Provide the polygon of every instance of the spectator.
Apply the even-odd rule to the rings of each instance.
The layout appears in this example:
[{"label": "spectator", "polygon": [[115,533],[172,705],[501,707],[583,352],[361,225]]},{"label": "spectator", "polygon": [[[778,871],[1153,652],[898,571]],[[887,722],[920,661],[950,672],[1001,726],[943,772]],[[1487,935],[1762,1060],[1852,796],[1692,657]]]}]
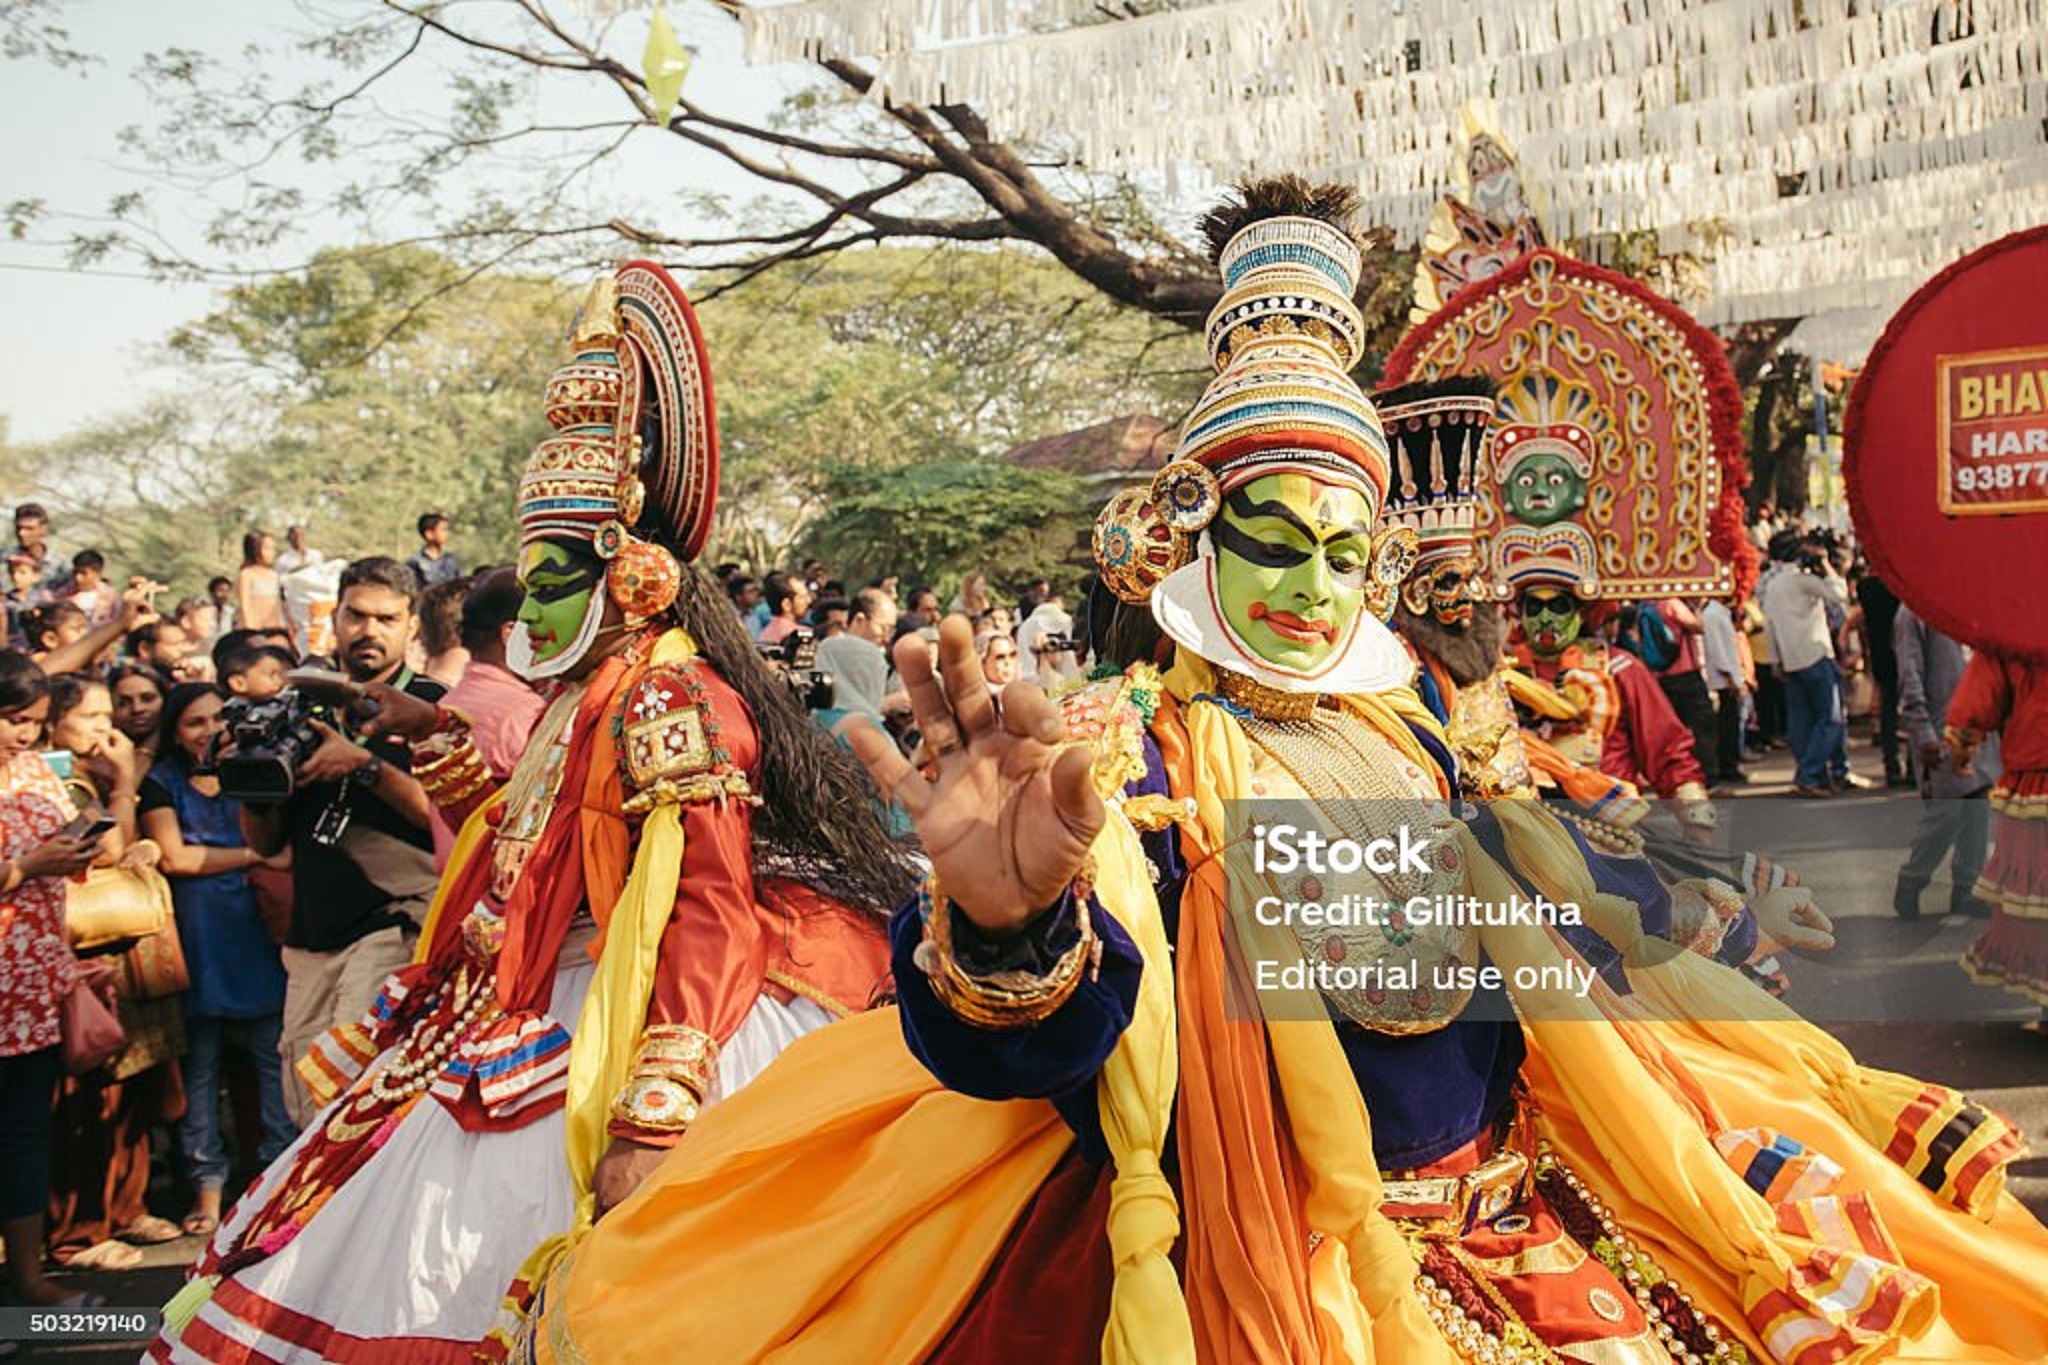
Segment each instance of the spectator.
[{"label": "spectator", "polygon": [[[469,719],[472,741],[494,777],[502,781],[510,776],[545,710],[546,702],[524,681],[506,667],[506,649],[525,595],[514,570],[497,569],[474,578],[460,611],[459,639],[469,663],[443,703]],[[436,812],[433,830],[437,868],[445,863],[454,837]]]},{"label": "spectator", "polygon": [[1878,574],[1866,570],[1856,579],[1855,596],[1860,610],[1863,655],[1877,690],[1878,737],[1887,787],[1911,785],[1901,761],[1898,713],[1900,688],[1895,641],[1895,621],[1901,603]]},{"label": "spectator", "polygon": [[192,638],[179,623],[159,619],[139,626],[128,634],[126,645],[129,655],[138,662],[149,665],[168,678],[182,681],[188,661],[194,656],[197,646]]},{"label": "spectator", "polygon": [[40,583],[46,589],[52,589],[56,586],[51,580],[60,576],[53,572],[48,545],[50,521],[47,511],[40,503],[27,502],[18,505],[13,515],[16,539],[15,553],[25,556],[36,566]]},{"label": "spectator", "polygon": [[1016,629],[1016,620],[1009,607],[1001,605],[991,606],[982,616],[975,619],[974,623],[977,633],[991,633],[1014,637]]},{"label": "spectator", "polygon": [[278,646],[258,643],[261,637],[251,635],[234,642],[225,641],[215,651],[217,681],[229,696],[258,701],[273,697],[287,689],[287,675],[295,663],[290,654]]},{"label": "spectator", "polygon": [[1696,758],[1709,777],[1716,772],[1716,719],[1711,689],[1703,674],[1702,620],[1692,606],[1681,599],[1669,598],[1641,605],[1640,611],[1656,612],[1677,647],[1676,655],[1666,667],[1655,670],[1660,686],[1678,717],[1693,736]]},{"label": "spectator", "polygon": [[751,637],[758,628],[754,623],[753,614],[762,603],[763,595],[760,583],[753,577],[736,573],[726,581],[726,588],[736,614]]},{"label": "spectator", "polygon": [[224,632],[219,629],[220,613],[209,597],[192,596],[179,600],[173,618],[196,650],[210,650],[213,644]]},{"label": "spectator", "polygon": [[882,588],[870,587],[855,593],[848,622],[848,633],[884,650],[893,639],[896,631],[898,613],[894,597]]},{"label": "spectator", "polygon": [[1016,681],[1019,673],[1019,651],[1014,641],[1006,634],[988,632],[976,637],[976,651],[980,661],[983,674],[992,691],[999,693],[1012,682]]},{"label": "spectator", "polygon": [[159,758],[146,777],[141,796],[144,833],[161,848],[161,869],[171,878],[176,917],[190,976],[185,1005],[189,1052],[185,1072],[188,1106],[179,1130],[195,1189],[195,1203],[182,1224],[185,1233],[202,1237],[217,1229],[228,1166],[220,1121],[221,1062],[224,1044],[235,1041],[249,1056],[257,1073],[262,1142],[256,1158],[266,1166],[292,1142],[296,1130],[284,1101],[280,1040],[286,979],[278,950],[261,920],[247,873],[258,867],[287,868],[289,854],[261,857],[244,842],[239,803],[221,794],[217,778],[203,772],[221,729],[222,690],[211,683],[186,683],[175,687],[164,706]]},{"label": "spectator", "polygon": [[462,641],[462,610],[470,585],[469,578],[461,577],[435,583],[421,593],[419,601],[419,633],[425,659],[420,673],[446,687],[453,687],[461,678],[469,658]]},{"label": "spectator", "polygon": [[820,642],[846,632],[852,606],[844,597],[829,596],[814,600],[811,612],[811,618]]},{"label": "spectator", "polygon": [[277,558],[276,566],[280,575],[288,576],[306,567],[323,563],[326,559],[324,553],[308,546],[306,527],[295,524],[288,527],[286,535],[287,547]]},{"label": "spectator", "polygon": [[67,599],[50,602],[28,614],[24,626],[29,650],[40,666],[45,664],[57,650],[77,645],[86,640],[89,633],[89,622],[85,611],[73,601]]},{"label": "spectator", "polygon": [[908,596],[908,611],[919,616],[923,625],[936,626],[940,618],[940,608],[938,595],[932,589],[919,587],[911,590]]},{"label": "spectator", "polygon": [[[239,626],[234,607],[234,583],[225,576],[216,576],[208,581],[207,593],[215,609],[215,640]],[[213,640],[209,640],[207,645],[211,647]]]},{"label": "spectator", "polygon": [[[891,667],[883,648],[869,640],[851,633],[842,633],[818,644],[818,667],[833,678],[833,706],[814,712],[814,720],[841,745],[850,748],[849,729],[864,722],[893,735],[884,714],[883,700]],[[907,834],[912,830],[908,813],[899,803],[889,802],[877,795],[876,802],[886,830],[896,838]]]},{"label": "spectator", "polygon": [[277,553],[275,537],[258,529],[245,535],[243,545],[243,561],[234,586],[235,628],[247,630],[285,629],[287,625],[281,581],[275,564]]},{"label": "spectator", "polygon": [[1967,661],[1967,651],[1900,603],[1894,612],[1893,628],[1899,699],[1899,725],[1915,759],[1923,808],[1920,827],[1899,870],[1894,893],[1894,913],[1908,921],[1919,917],[1921,896],[1945,857],[1951,857],[1950,914],[1988,918],[1992,907],[1973,893],[1986,861],[1991,831],[1990,792],[2001,766],[1998,737],[1987,737],[1964,770],[1958,772],[1941,730]]},{"label": "spectator", "polygon": [[1073,620],[1064,608],[1062,596],[1055,592],[1047,595],[1018,629],[1017,641],[1020,657],[1020,678],[1050,688],[1064,678],[1077,676],[1080,670],[1072,639]]},{"label": "spectator", "polygon": [[120,609],[113,619],[95,626],[88,625],[83,612],[69,601],[53,601],[33,611],[24,620],[33,659],[47,674],[84,671],[95,666],[127,632],[154,618],[141,589],[132,589],[123,596]]},{"label": "spectator", "polygon": [[66,879],[89,867],[96,846],[62,832],[75,813],[61,781],[39,753],[49,709],[47,678],[25,653],[0,652],[0,1237],[16,1302],[31,1306],[81,1305],[85,1300],[52,1282],[45,1273],[45,1217],[51,1182],[51,1109],[60,1077],[60,1006],[75,984],[77,968],[65,926]]},{"label": "spectator", "polygon": [[[241,818],[250,847],[265,857],[292,850],[293,905],[283,957],[288,979],[282,1042],[287,1106],[302,1127],[313,1117],[311,1098],[291,1068],[316,1039],[332,1027],[357,1023],[373,1003],[385,977],[410,961],[411,945],[435,884],[428,799],[410,772],[410,749],[404,742],[383,737],[358,740],[347,717],[339,729],[322,724],[323,743],[299,766],[297,789],[282,805],[244,805]],[[414,675],[404,661],[416,629],[417,578],[407,566],[379,556],[354,562],[343,572],[335,625],[342,669],[359,685],[380,681],[430,702],[445,694],[441,685]]]},{"label": "spectator", "polygon": [[151,665],[135,662],[126,662],[115,667],[109,674],[108,682],[112,700],[113,724],[136,749],[138,771],[146,772],[154,760],[159,736],[166,681]]},{"label": "spectator", "polygon": [[[63,1080],[53,1118],[55,1143],[47,1241],[51,1258],[72,1268],[115,1272],[141,1264],[141,1253],[131,1244],[152,1245],[177,1239],[178,1227],[149,1213],[146,1202],[151,1166],[150,1129],[175,1118],[182,1099],[174,1065],[186,1045],[179,982],[159,940],[135,944],[121,956],[114,987],[127,1045],[102,1070]],[[133,744],[114,725],[111,695],[105,683],[78,673],[50,678],[49,748],[71,756],[72,772],[65,784],[76,808],[108,810],[120,824],[102,848],[99,862],[110,862],[125,848],[134,851],[121,861],[137,870],[92,874],[112,879],[113,890],[136,891],[135,877],[154,881],[155,845],[136,843],[136,798],[141,773]]]},{"label": "spectator", "polygon": [[756,638],[758,643],[765,645],[778,645],[802,626],[804,614],[809,610],[811,600],[807,587],[795,576],[772,579],[767,598],[771,614],[769,621]]},{"label": "spectator", "polygon": [[1020,622],[1027,621],[1041,603],[1051,596],[1051,588],[1049,580],[1039,576],[1027,584],[1019,599],[1014,615],[1016,621]]},{"label": "spectator", "polygon": [[1845,610],[1848,590],[1823,553],[1801,536],[1790,542],[1774,542],[1774,555],[1781,551],[1792,559],[1773,572],[1764,586],[1762,605],[1770,631],[1771,647],[1786,688],[1789,735],[1798,765],[1793,792],[1802,797],[1827,797],[1847,781],[1847,770],[1839,755],[1845,726],[1840,676],[1827,617],[1829,606]]},{"label": "spectator", "polygon": [[971,621],[978,621],[993,605],[988,588],[986,574],[976,570],[965,577],[960,588],[948,608],[949,613],[966,615]]},{"label": "spectator", "polygon": [[38,561],[18,548],[7,556],[9,584],[5,599],[6,607],[7,645],[27,651],[31,648],[26,632],[25,619],[29,613],[51,600],[42,585],[42,574]]},{"label": "spectator", "polygon": [[112,618],[119,610],[118,598],[105,581],[105,557],[97,550],[85,549],[73,556],[70,586],[64,597],[83,612],[89,625],[99,625]]},{"label": "spectator", "polygon": [[1775,657],[1771,652],[1768,625],[1758,598],[1762,585],[1761,578],[1756,589],[1740,606],[1740,625],[1748,648],[1754,679],[1752,722],[1757,748],[1779,748],[1785,732],[1783,683],[1775,668]]},{"label": "spectator", "polygon": [[416,527],[421,543],[419,548],[406,562],[416,576],[418,586],[423,589],[461,577],[462,573],[458,560],[446,548],[452,533],[452,524],[446,516],[438,512],[426,512],[417,519]]},{"label": "spectator", "polygon": [[1707,771],[1713,781],[1741,785],[1749,780],[1741,768],[1743,748],[1743,702],[1749,688],[1742,659],[1741,642],[1727,601],[1719,598],[1707,601],[1699,613],[1701,625],[1702,680],[1712,695],[1715,717],[1715,741]]}]

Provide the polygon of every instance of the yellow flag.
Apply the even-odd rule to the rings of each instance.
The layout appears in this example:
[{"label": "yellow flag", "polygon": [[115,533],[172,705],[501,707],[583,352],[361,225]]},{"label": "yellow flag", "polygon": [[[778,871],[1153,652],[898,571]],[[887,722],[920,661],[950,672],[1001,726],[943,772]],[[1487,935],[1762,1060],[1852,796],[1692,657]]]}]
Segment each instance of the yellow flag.
[{"label": "yellow flag", "polygon": [[690,53],[680,41],[662,5],[657,4],[652,15],[649,34],[643,56],[643,72],[654,122],[659,126],[666,127],[673,113],[690,65]]}]

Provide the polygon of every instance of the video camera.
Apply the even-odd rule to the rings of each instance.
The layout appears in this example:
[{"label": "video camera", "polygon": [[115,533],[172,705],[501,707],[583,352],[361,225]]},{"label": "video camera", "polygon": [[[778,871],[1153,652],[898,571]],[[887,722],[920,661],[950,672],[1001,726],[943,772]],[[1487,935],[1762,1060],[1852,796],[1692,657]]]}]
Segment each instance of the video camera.
[{"label": "video camera", "polygon": [[254,804],[277,804],[287,800],[295,793],[297,768],[323,741],[311,724],[314,717],[330,721],[329,707],[298,690],[290,689],[260,701],[238,696],[226,702],[220,714],[225,727],[208,758],[208,768],[216,774],[223,796]]},{"label": "video camera", "polygon": [[815,631],[807,627],[798,627],[782,640],[771,644],[757,642],[756,648],[764,662],[781,674],[801,707],[808,711],[828,709],[834,705],[835,687],[832,675],[816,667],[817,642]]}]

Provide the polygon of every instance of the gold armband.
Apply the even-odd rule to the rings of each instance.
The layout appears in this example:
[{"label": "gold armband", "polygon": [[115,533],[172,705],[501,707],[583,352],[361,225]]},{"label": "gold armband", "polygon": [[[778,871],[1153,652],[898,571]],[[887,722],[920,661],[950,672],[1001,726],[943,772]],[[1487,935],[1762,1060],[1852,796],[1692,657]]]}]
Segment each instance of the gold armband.
[{"label": "gold armband", "polygon": [[654,1133],[680,1133],[695,1120],[714,1077],[719,1048],[713,1037],[701,1030],[678,1024],[651,1025],[644,1034],[627,1080],[613,1100],[609,1111],[613,1120]]},{"label": "gold armband", "polygon": [[493,776],[472,740],[469,720],[460,712],[440,707],[437,729],[427,738],[412,747],[412,776],[419,782],[429,799],[439,806],[451,805],[470,799],[488,788]]},{"label": "gold armband", "polygon": [[1043,974],[1012,970],[978,977],[963,970],[953,955],[951,936],[951,906],[934,877],[928,879],[929,913],[924,917],[925,938],[916,957],[938,999],[963,1022],[994,1030],[1016,1030],[1030,1027],[1049,1017],[1072,997],[1088,968],[1098,959],[1100,945],[1092,926],[1085,885],[1077,884],[1076,911],[1079,940]]}]

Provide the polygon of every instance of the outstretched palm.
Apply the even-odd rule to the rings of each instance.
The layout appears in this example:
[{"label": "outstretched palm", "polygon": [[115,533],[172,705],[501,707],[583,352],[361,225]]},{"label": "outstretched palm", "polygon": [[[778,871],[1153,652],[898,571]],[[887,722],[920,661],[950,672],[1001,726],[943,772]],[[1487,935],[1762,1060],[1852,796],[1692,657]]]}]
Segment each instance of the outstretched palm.
[{"label": "outstretched palm", "polygon": [[940,627],[939,668],[935,675],[926,645],[912,636],[899,643],[895,657],[930,758],[922,769],[913,768],[872,724],[850,727],[849,741],[882,792],[903,805],[918,830],[937,877],[951,900],[979,927],[994,934],[1012,932],[1055,900],[1080,869],[1105,813],[1091,783],[1089,754],[1083,746],[1060,746],[1066,731],[1055,707],[1036,686],[1018,682],[1005,689],[999,713],[974,652],[971,627],[964,617],[951,616]]}]

